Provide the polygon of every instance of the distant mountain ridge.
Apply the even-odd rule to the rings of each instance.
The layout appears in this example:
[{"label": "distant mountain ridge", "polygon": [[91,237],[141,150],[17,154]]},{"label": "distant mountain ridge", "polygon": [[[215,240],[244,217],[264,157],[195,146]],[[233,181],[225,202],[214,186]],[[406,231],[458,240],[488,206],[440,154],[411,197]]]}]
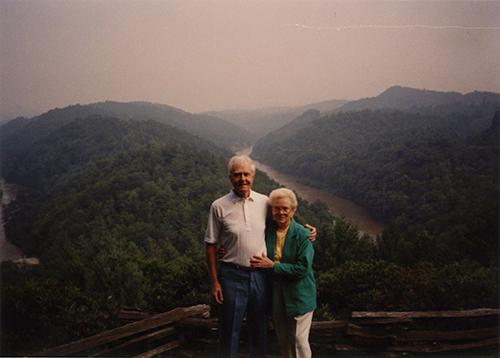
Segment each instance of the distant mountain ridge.
[{"label": "distant mountain ridge", "polygon": [[338,108],[335,112],[347,112],[368,109],[374,110],[379,109],[398,109],[403,110],[423,108],[438,106],[449,105],[456,103],[468,105],[481,105],[487,102],[496,102],[500,103],[500,94],[491,92],[484,92],[476,91],[465,94],[454,92],[443,92],[398,86],[392,86],[377,96],[368,98],[365,98],[349,102]]},{"label": "distant mountain ridge", "polygon": [[146,102],[124,102],[106,101],[83,105],[77,104],[62,108],[56,108],[33,118],[27,119],[22,117],[11,120],[0,127],[3,134],[23,127],[28,137],[47,135],[52,131],[77,118],[84,118],[97,115],[107,117],[113,117],[126,120],[132,119],[139,120],[154,120],[177,128],[211,141],[221,147],[232,149],[248,145],[250,136],[247,131],[230,122],[212,116],[193,114],[171,106]]},{"label": "distant mountain ridge", "polygon": [[[434,116],[439,115],[448,116],[452,114],[460,115],[466,112],[472,112],[479,107],[488,112],[488,116],[475,116],[470,113],[470,126],[478,131],[486,129],[490,124],[491,116],[500,106],[500,94],[491,92],[482,92],[476,91],[465,94],[461,94],[457,92],[443,92],[424,90],[398,86],[393,86],[375,97],[366,98],[349,102],[327,113],[322,113],[318,110],[310,109],[301,114],[283,126],[271,132],[257,141],[257,147],[262,143],[275,141],[271,138],[286,138],[296,134],[312,125],[315,120],[324,119],[334,114],[363,111],[392,110],[430,115]],[[334,115],[331,120],[335,119]]]},{"label": "distant mountain ridge", "polygon": [[253,138],[257,139],[272,131],[277,129],[287,124],[306,111],[314,109],[324,113],[333,111],[349,101],[341,100],[333,99],[295,107],[272,107],[253,109],[232,109],[220,111],[203,112],[206,114],[218,117],[233,123],[244,128],[252,134]]},{"label": "distant mountain ridge", "polygon": [[276,130],[286,127],[304,127],[304,124],[300,124],[300,118],[306,118],[306,121],[311,119],[312,110],[318,111],[317,116],[332,113],[358,111],[368,109],[372,110],[383,109],[412,110],[428,110],[437,107],[449,107],[455,104],[462,106],[477,105],[500,103],[500,94],[486,91],[476,91],[465,94],[454,92],[444,92],[406,87],[396,85],[388,88],[380,94],[376,96],[351,101],[334,99],[295,107],[273,107],[254,109],[232,109],[220,111],[203,112],[206,114],[218,117],[244,128],[253,135],[252,139],[256,140]]}]

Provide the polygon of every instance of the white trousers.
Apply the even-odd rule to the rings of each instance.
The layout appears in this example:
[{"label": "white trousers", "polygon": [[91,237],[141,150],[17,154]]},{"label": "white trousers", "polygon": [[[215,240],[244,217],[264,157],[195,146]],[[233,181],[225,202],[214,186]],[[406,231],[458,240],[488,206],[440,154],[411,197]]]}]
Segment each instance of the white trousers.
[{"label": "white trousers", "polygon": [[287,317],[286,315],[283,297],[283,292],[279,285],[275,284],[273,294],[273,320],[280,347],[281,355],[284,358],[310,358],[312,354],[309,343],[309,334],[311,326],[313,314],[313,310],[302,315]]}]

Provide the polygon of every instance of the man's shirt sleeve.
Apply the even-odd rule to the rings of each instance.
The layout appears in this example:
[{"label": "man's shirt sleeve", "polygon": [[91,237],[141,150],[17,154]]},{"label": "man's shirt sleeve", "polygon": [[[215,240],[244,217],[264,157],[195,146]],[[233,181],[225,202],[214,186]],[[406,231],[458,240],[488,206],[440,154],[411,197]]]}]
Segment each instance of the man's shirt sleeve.
[{"label": "man's shirt sleeve", "polygon": [[217,208],[212,204],[209,211],[207,226],[204,239],[205,243],[216,244],[218,241],[221,229],[221,224],[217,214]]}]

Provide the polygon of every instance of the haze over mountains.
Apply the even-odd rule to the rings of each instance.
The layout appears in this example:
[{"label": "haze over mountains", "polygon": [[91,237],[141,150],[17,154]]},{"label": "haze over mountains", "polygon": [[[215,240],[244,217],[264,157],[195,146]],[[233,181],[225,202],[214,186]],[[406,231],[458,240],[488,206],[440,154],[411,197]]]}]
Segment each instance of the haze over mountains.
[{"label": "haze over mountains", "polygon": [[[500,95],[496,93],[476,91],[465,94],[454,92],[443,92],[398,86],[392,86],[377,96],[350,101],[334,99],[296,107],[275,107],[255,109],[239,110],[211,111],[206,113],[226,120],[242,127],[252,134],[257,139],[280,128],[279,134],[284,132],[289,127],[304,128],[312,116],[324,114],[365,110],[390,109],[418,111],[422,112],[436,110],[438,106],[446,110],[454,110],[459,113],[463,107],[498,104]],[[315,111],[320,112],[314,115]]]},{"label": "haze over mountains", "polygon": [[[38,120],[47,120],[53,122],[52,126],[58,126],[73,118],[82,118],[93,115],[109,116],[123,119],[154,120],[165,123],[212,141],[223,147],[234,149],[250,144],[263,136],[292,122],[297,122],[297,118],[309,110],[316,110],[324,114],[336,112],[347,112],[368,109],[374,110],[379,109],[422,110],[439,106],[465,106],[487,104],[498,100],[498,94],[490,92],[473,92],[465,94],[454,92],[442,92],[397,86],[392,86],[377,96],[351,101],[334,99],[295,107],[275,107],[239,110],[233,109],[206,112],[194,114],[172,106],[141,101],[127,102],[106,101],[83,105],[77,104],[62,108],[57,108],[30,119],[20,117],[16,119],[16,125],[24,125],[28,124],[36,130]],[[9,130],[7,125],[2,131]],[[10,121],[6,120],[3,124]]]},{"label": "haze over mountains", "polygon": [[[449,114],[454,113],[459,114],[479,108],[488,109],[489,117],[475,117],[471,126],[478,130],[485,129],[490,125],[491,115],[500,104],[500,94],[491,92],[481,92],[477,91],[465,94],[453,92],[442,92],[410,88],[398,86],[393,86],[375,97],[361,99],[354,101],[348,102],[330,111],[321,112],[315,109],[309,110],[275,131],[269,134],[272,138],[281,137],[285,137],[293,133],[297,133],[311,125],[313,121],[321,117],[321,116],[343,112],[353,112],[365,110],[396,110],[414,113],[436,113],[440,112]],[[413,124],[418,127],[420,123],[417,122]]]},{"label": "haze over mountains", "polygon": [[304,112],[310,109],[315,109],[324,112],[329,112],[341,106],[349,101],[343,100],[334,100],[336,99],[295,107],[274,107],[257,109],[237,110],[238,109],[231,110],[204,112],[208,114],[227,120],[244,128],[255,136],[253,138],[258,138],[270,132],[283,126]]},{"label": "haze over mountains", "polygon": [[96,115],[107,117],[113,117],[127,120],[131,119],[140,120],[152,120],[167,124],[209,140],[222,147],[229,148],[237,147],[248,144],[250,135],[246,130],[222,119],[207,115],[192,114],[171,106],[146,102],[121,102],[107,101],[83,105],[77,104],[62,108],[57,108],[30,119],[19,118],[12,121],[2,129],[3,133],[13,127],[22,126],[29,132],[50,131],[70,122],[76,118],[83,118]]}]

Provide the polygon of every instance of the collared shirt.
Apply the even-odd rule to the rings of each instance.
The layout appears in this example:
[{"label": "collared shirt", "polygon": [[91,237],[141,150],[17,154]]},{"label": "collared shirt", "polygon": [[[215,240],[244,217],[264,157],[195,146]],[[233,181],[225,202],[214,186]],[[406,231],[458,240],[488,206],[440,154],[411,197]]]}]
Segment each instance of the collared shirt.
[{"label": "collared shirt", "polygon": [[268,200],[267,196],[251,191],[250,196],[246,199],[238,196],[232,190],[230,193],[214,201],[210,208],[207,226],[204,241],[207,243],[215,244],[226,249],[226,253],[221,261],[232,263],[247,267],[250,266],[250,258],[253,256],[267,255],[265,239],[265,231],[268,206]]}]

